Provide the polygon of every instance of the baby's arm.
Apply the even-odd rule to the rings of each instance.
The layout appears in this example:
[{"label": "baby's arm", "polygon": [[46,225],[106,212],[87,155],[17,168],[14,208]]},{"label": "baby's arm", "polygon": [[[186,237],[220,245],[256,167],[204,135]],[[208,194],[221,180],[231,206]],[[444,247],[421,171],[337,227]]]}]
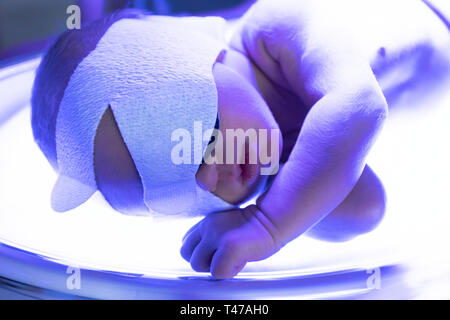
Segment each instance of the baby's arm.
[{"label": "baby's arm", "polygon": [[271,187],[258,201],[258,207],[271,224],[270,228],[281,246],[305,232],[339,205],[354,187],[364,169],[366,156],[387,115],[386,103],[365,56],[360,54],[339,22],[324,14],[325,7],[317,7],[313,1],[287,1],[280,2],[262,1],[256,4],[248,14],[242,32],[243,45],[256,64],[271,78],[299,95],[311,108],[303,124],[299,137],[287,163],[279,173]]}]

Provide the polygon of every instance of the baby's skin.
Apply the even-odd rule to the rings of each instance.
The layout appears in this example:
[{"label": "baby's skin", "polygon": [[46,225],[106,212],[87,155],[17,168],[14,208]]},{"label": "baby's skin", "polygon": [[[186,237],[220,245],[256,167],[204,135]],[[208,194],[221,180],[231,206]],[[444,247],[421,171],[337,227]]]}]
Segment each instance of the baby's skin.
[{"label": "baby's skin", "polygon": [[[384,124],[388,112],[385,97],[378,81],[398,57],[425,46],[437,47],[437,39],[442,39],[449,33],[445,27],[421,1],[408,1],[408,10],[404,11],[402,6],[393,6],[391,1],[378,1],[358,7],[358,1],[351,0],[347,3],[332,1],[294,0],[262,1],[256,3],[239,22],[224,57],[214,65],[213,72],[218,92],[219,130],[223,133],[228,129],[280,129],[280,169],[268,188],[257,200],[256,204],[240,209],[211,213],[189,230],[183,238],[181,254],[197,272],[210,272],[215,278],[232,278],[249,262],[268,258],[289,242],[303,234],[329,241],[345,241],[374,229],[383,217],[386,199],[382,183],[366,163],[366,158]],[[94,156],[97,183],[100,191],[116,210],[126,213],[145,210],[139,176],[118,129],[111,111],[107,110],[97,130]],[[265,179],[259,174],[260,164],[205,164],[198,169],[196,178],[199,185],[229,203],[238,204],[249,198]],[[356,25],[349,24],[344,13],[350,7],[358,11]],[[242,144],[236,148],[259,148]]]},{"label": "baby's skin", "polygon": [[[248,119],[243,110],[251,109],[253,118],[262,118],[255,125],[259,128],[280,128],[282,133],[281,150],[282,167],[268,190],[258,198],[257,203],[246,208],[210,214],[188,231],[184,237],[181,253],[196,271],[210,272],[215,278],[233,278],[248,262],[264,259],[274,254],[290,241],[305,233],[316,238],[332,241],[347,240],[374,229],[382,219],[385,209],[385,196],[382,184],[365,160],[387,117],[387,104],[380,86],[375,76],[382,77],[382,70],[398,57],[423,46],[438,48],[438,39],[444,39],[448,31],[421,1],[411,2],[407,11],[384,2],[374,5],[377,10],[359,8],[361,15],[357,32],[350,32],[339,11],[345,5],[328,2],[283,0],[279,1],[260,1],[242,18],[230,45],[232,49],[213,69],[219,95],[219,116],[223,113],[224,127],[241,128],[240,123],[231,119]],[[196,175],[199,184],[230,202],[239,198],[238,194],[228,191],[227,183],[220,185],[220,167],[204,164]],[[234,112],[234,118],[225,114]],[[240,168],[242,174],[248,168]]]}]

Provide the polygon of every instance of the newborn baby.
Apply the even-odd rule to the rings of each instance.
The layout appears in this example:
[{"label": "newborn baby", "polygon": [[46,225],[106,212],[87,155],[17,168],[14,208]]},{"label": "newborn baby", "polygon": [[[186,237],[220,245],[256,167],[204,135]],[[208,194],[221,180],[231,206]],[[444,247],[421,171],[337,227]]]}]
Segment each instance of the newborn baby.
[{"label": "newborn baby", "polygon": [[[238,205],[258,194],[256,205],[211,213],[187,232],[183,239],[181,254],[196,271],[211,272],[215,278],[232,278],[250,261],[265,259],[280,250],[286,243],[305,233],[317,238],[330,241],[343,241],[373,230],[382,219],[385,208],[385,194],[382,184],[365,160],[387,116],[387,104],[376,77],[380,79],[397,58],[424,45],[435,48],[448,46],[448,30],[432,11],[420,1],[411,2],[407,14],[402,14],[401,23],[395,5],[373,4],[378,10],[379,16],[370,8],[358,8],[362,18],[356,32],[339,18],[340,6],[325,1],[258,1],[234,27],[232,35],[211,65],[212,74],[217,92],[217,119],[208,119],[209,123],[215,123],[225,146],[227,129],[268,130],[267,141],[243,139],[234,144],[234,151],[244,155],[244,160],[225,164],[209,161],[223,151],[203,147],[204,161],[195,167],[195,180],[198,186],[229,204]],[[68,158],[55,133],[65,124],[58,119],[61,100],[68,109],[66,86],[77,67],[107,34],[108,29],[130,19],[142,20],[149,25],[163,21],[181,29],[189,25],[222,43],[221,19],[190,19],[148,17],[124,10],[80,30],[63,34],[47,54],[39,68],[33,93],[32,108],[33,131],[38,144],[54,168],[61,170],[62,158]],[[140,214],[151,210],[152,202],[145,194],[154,186],[147,182],[138,153],[124,128],[118,108],[112,104],[103,111],[96,128],[92,163],[95,170],[95,185],[114,209],[126,214]],[[272,156],[270,165],[280,162],[280,169],[270,176],[260,174],[266,163],[250,161],[251,150],[266,149]],[[142,134],[155,128],[137,126]],[[218,147],[217,135],[213,135],[213,143],[208,146]],[[64,137],[71,140],[70,129]],[[332,18],[327,12],[336,13]]]}]

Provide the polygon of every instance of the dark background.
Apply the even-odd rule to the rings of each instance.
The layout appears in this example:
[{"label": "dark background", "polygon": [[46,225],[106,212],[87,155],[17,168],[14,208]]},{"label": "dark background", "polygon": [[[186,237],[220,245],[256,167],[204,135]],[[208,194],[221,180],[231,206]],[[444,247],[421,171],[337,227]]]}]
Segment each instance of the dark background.
[{"label": "dark background", "polygon": [[170,15],[218,15],[227,18],[234,18],[242,14],[254,0],[0,0],[0,67],[27,59],[40,54],[50,45],[57,35],[66,30],[66,20],[68,16],[65,11],[69,5],[76,4],[81,7],[81,22],[85,23],[99,18],[117,9],[131,7],[148,10],[155,14]]}]

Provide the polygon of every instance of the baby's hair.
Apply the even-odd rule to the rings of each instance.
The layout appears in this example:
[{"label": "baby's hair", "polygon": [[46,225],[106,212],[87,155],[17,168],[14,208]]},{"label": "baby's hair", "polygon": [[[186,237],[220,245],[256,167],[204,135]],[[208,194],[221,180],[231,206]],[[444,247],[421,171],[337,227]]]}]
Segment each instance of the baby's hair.
[{"label": "baby's hair", "polygon": [[93,51],[102,37],[110,27],[116,22],[122,19],[138,19],[143,17],[145,13],[139,10],[129,9],[123,9],[115,12],[102,19],[92,22],[84,26],[79,30],[68,30],[60,35],[44,56],[37,70],[33,88],[31,103],[31,119],[34,138],[36,142],[52,166],[57,169],[57,163],[55,133],[57,114],[58,116],[59,106],[71,76],[77,67],[88,54]]}]

